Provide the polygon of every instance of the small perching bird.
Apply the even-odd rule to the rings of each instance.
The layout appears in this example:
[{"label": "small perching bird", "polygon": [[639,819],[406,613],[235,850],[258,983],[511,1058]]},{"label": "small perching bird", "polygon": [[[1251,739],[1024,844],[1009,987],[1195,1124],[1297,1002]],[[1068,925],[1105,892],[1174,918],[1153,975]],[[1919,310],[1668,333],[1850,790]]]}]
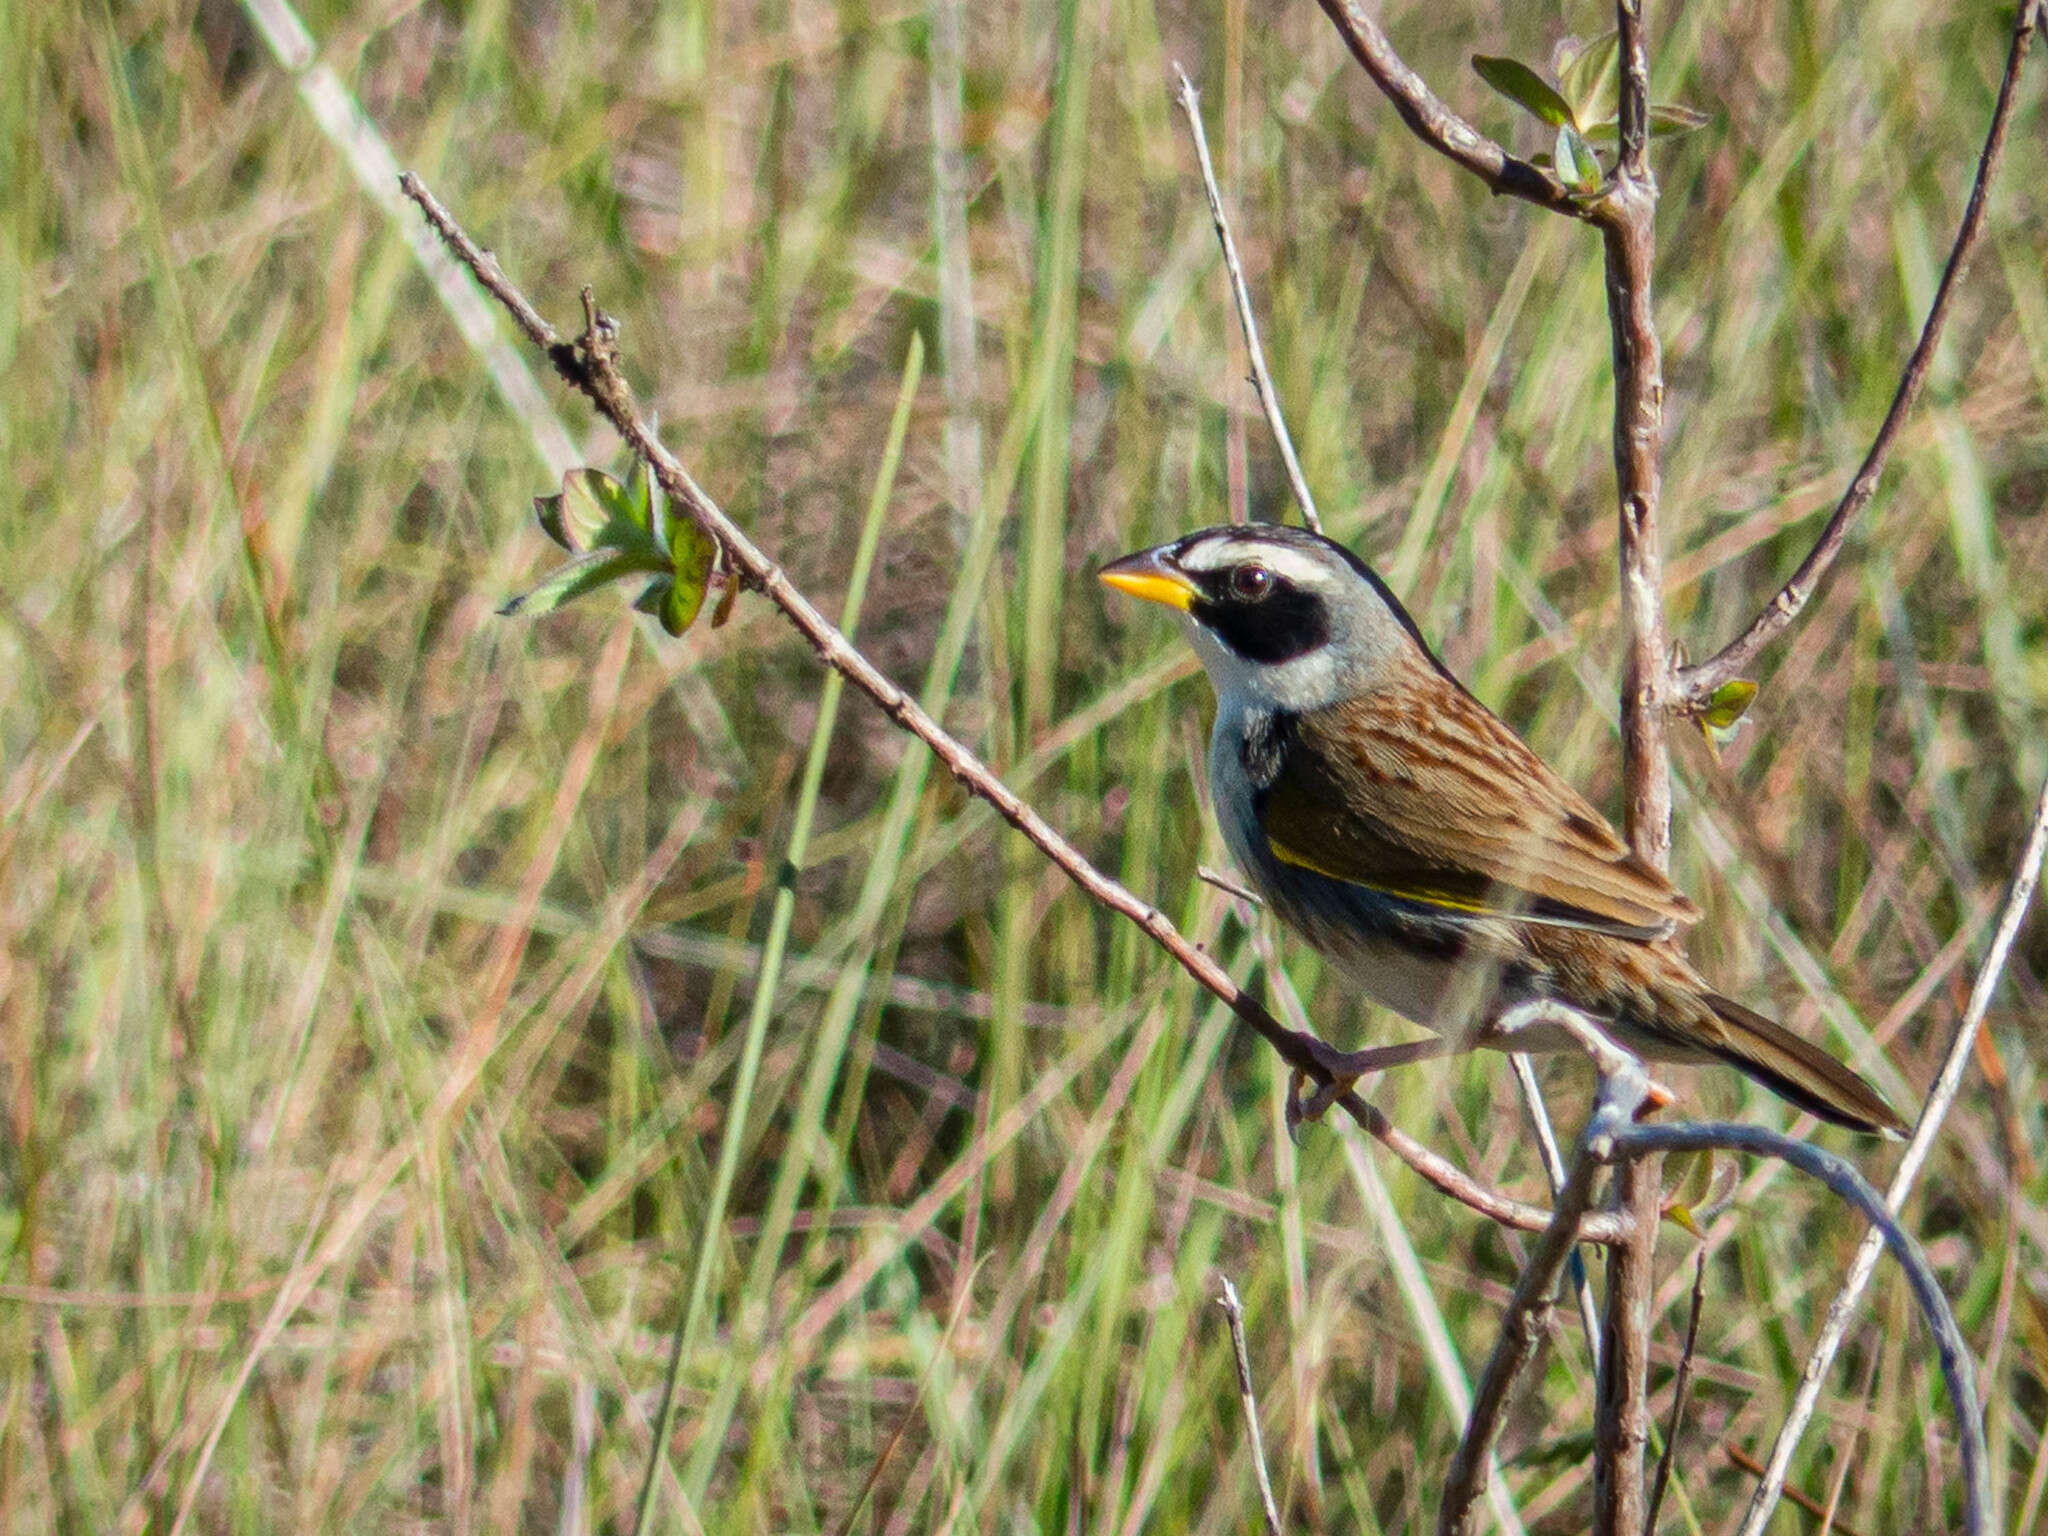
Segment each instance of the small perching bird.
[{"label": "small perching bird", "polygon": [[[1098,574],[1107,585],[1175,610],[1218,695],[1207,768],[1216,812],[1228,849],[1274,912],[1382,1005],[1453,1040],[1487,1042],[1488,1026],[1517,1004],[1547,998],[1595,1018],[1624,1046],[1649,1061],[1724,1061],[1815,1116],[1859,1131],[1899,1135],[1905,1122],[1858,1074],[1778,1024],[1712,991],[1673,936],[1700,912],[1661,872],[1633,854],[1601,815],[1451,675],[1378,575],[1342,546],[1311,532],[1272,524],[1208,528],[1112,562]],[[1539,1031],[1514,1036],[1516,1050],[1566,1048],[1567,1035]]]}]

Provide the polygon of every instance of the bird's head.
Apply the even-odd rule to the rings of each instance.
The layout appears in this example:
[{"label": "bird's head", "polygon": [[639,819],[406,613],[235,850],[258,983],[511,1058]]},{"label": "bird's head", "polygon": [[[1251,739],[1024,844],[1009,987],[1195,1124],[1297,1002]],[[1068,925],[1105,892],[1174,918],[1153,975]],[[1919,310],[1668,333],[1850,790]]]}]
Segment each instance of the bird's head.
[{"label": "bird's head", "polygon": [[1419,664],[1446,676],[1408,614],[1371,568],[1342,546],[1308,530],[1273,524],[1217,526],[1120,558],[1098,572],[1102,582],[1136,597],[1175,609],[1219,696],[1296,713],[1328,706]]}]

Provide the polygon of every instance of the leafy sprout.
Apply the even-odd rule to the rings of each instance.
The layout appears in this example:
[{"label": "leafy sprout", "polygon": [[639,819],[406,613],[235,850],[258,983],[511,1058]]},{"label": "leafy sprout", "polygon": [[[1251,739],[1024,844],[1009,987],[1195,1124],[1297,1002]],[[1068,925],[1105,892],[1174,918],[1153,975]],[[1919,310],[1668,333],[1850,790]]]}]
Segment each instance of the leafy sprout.
[{"label": "leafy sprout", "polygon": [[[717,558],[716,543],[691,517],[675,513],[640,465],[625,484],[598,469],[578,468],[564,475],[561,492],[532,498],[541,530],[573,557],[537,585],[507,602],[498,611],[503,615],[544,615],[603,586],[640,577],[651,578],[635,602],[636,609],[656,616],[670,636],[679,636],[698,618]],[[721,624],[729,611],[729,601],[722,601],[712,623]]]},{"label": "leafy sprout", "polygon": [[[1527,64],[1507,57],[1475,55],[1472,68],[1490,87],[1556,131],[1552,151],[1534,157],[1534,164],[1550,169],[1567,189],[1584,196],[1597,192],[1606,174],[1594,146],[1618,143],[1618,33],[1612,30],[1586,43],[1567,38],[1557,49],[1553,61],[1555,84]],[[1705,125],[1708,116],[1682,105],[1658,102],[1648,109],[1652,136],[1687,132]]]}]

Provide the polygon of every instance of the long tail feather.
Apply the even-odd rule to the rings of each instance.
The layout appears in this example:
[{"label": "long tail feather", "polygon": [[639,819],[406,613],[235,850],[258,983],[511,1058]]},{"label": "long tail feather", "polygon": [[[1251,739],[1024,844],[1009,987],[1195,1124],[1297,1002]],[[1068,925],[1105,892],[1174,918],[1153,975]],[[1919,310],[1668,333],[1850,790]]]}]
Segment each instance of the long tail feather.
[{"label": "long tail feather", "polygon": [[1878,1093],[1857,1074],[1825,1052],[1771,1020],[1724,997],[1708,993],[1705,1000],[1728,1028],[1726,1042],[1714,1054],[1802,1109],[1832,1123],[1858,1131],[1898,1138],[1906,1134],[1907,1124]]}]

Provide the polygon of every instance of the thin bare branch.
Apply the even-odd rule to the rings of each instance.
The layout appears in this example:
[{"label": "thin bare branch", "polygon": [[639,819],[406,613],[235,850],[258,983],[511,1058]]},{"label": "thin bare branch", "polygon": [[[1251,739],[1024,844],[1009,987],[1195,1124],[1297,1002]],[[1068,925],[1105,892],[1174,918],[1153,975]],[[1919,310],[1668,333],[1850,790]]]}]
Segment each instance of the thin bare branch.
[{"label": "thin bare branch", "polygon": [[1649,1097],[1650,1081],[1640,1062],[1619,1047],[1582,1014],[1554,1003],[1537,1003],[1510,1010],[1498,1027],[1505,1037],[1537,1023],[1567,1028],[1594,1059],[1600,1075],[1598,1096],[1569,1175],[1556,1198],[1554,1218],[1530,1252],[1501,1322],[1495,1347],[1474,1394],[1472,1410],[1448,1472],[1438,1523],[1439,1536],[1463,1536],[1473,1530],[1512,1389],[1548,1330],[1560,1271],[1574,1248],[1574,1226],[1591,1205],[1600,1167],[1611,1158],[1615,1138]]},{"label": "thin bare branch", "polygon": [[[1555,1204],[1567,1180],[1568,1174],[1531,1059],[1526,1052],[1510,1054],[1511,1065]],[[1575,1246],[1567,1260],[1568,1277],[1577,1304],[1584,1341],[1597,1376],[1600,1328],[1598,1308],[1583,1255]]]},{"label": "thin bare branch", "polygon": [[1590,209],[1531,163],[1515,157],[1448,107],[1397,54],[1386,34],[1358,0],[1321,0],[1322,7],[1356,58],[1415,135],[1428,146],[1473,173],[1495,194],[1514,196],[1557,213],[1580,219],[1591,218]]},{"label": "thin bare branch", "polygon": [[[1621,703],[1625,829],[1632,850],[1659,870],[1669,867],[1672,797],[1666,729],[1672,666],[1665,626],[1660,519],[1664,391],[1661,348],[1652,303],[1657,187],[1647,161],[1649,82],[1641,0],[1616,0],[1620,53],[1620,159],[1596,210],[1602,233],[1614,376],[1613,445],[1618,501],[1618,561],[1624,656]],[[1623,1163],[1617,1174],[1615,1203],[1631,1237],[1609,1249],[1607,1292],[1596,1384],[1593,1536],[1639,1536],[1646,1518],[1644,1460],[1650,1434],[1648,1360],[1656,1242],[1661,1225],[1662,1161],[1652,1156]]]},{"label": "thin bare branch", "polygon": [[1793,575],[1740,636],[1703,663],[1680,670],[1671,700],[1675,707],[1695,711],[1705,706],[1715,690],[1749,670],[1765,648],[1794,623],[1839,555],[1851,525],[1872,501],[1891,453],[1925,381],[1957,291],[1965,276],[1983,225],[1990,187],[1999,165],[2024,63],[2044,8],[2040,0],[2025,0],[2018,6],[2006,65],[1976,174],[1956,238],[1916,346],[1909,359],[1887,413],[1860,467],[1810,550]]},{"label": "thin bare branch", "polygon": [[[736,526],[666,449],[640,414],[621,372],[615,324],[585,290],[586,331],[575,343],[565,342],[506,276],[493,257],[476,244],[414,174],[404,173],[400,185],[456,256],[505,308],[566,381],[585,394],[650,468],[665,492],[716,539],[740,581],[768,597],[830,667],[872,700],[890,719],[923,742],[963,787],[988,804],[1096,902],[1132,922],[1273,1047],[1285,1063],[1319,1085],[1335,1087],[1343,1055],[1307,1033],[1287,1028],[1155,907],[1097,869],[973,753],[873,665]],[[1531,1231],[1541,1231],[1551,1214],[1494,1192],[1391,1125],[1384,1115],[1347,1089],[1333,1102],[1431,1184],[1485,1216]],[[1595,1213],[1580,1225],[1582,1241],[1611,1243],[1621,1228],[1611,1219]]]},{"label": "thin bare branch", "polygon": [[1567,1179],[1556,1199],[1554,1217],[1530,1253],[1500,1324],[1495,1347],[1475,1389],[1472,1412],[1448,1470],[1438,1523],[1439,1536],[1464,1536],[1475,1529],[1511,1391],[1550,1328],[1559,1274],[1574,1247],[1573,1228],[1578,1218],[1590,1210],[1601,1165],[1583,1143]]},{"label": "thin bare branch", "polygon": [[[1895,1217],[1896,1203],[1880,1195],[1848,1161],[1832,1153],[1763,1127],[1711,1122],[1670,1125],[1628,1125],[1614,1135],[1613,1156],[1718,1150],[1778,1158],[1820,1182],[1873,1223],[1868,1243],[1889,1247],[1904,1272],[1918,1308],[1933,1335],[1954,1412],[1963,1469],[1965,1505],[1964,1530],[1974,1536],[1988,1529],[1990,1479],[1971,1352],[1925,1253]],[[1753,1499],[1749,1515],[1755,1517],[1758,1504]],[[2048,834],[2048,819],[2040,827]]]},{"label": "thin bare branch", "polygon": [[[1885,1198],[1886,1212],[1900,1210],[1919,1176],[1972,1057],[1981,1025],[2031,903],[2048,847],[2048,784],[2043,785],[2027,842],[2011,882],[1992,941],[1938,1075]],[[1742,1536],[1760,1536],[1776,1503],[1794,1451],[1816,1407],[1823,1382],[1874,1269],[1878,1251],[1888,1236],[1876,1225],[1859,1246],[1841,1290],[1831,1304],[1740,1530]]]},{"label": "thin bare branch", "polygon": [[1200,113],[1197,92],[1183,69],[1177,63],[1174,70],[1180,85],[1176,97],[1188,121],[1207,198],[1247,348],[1252,383],[1282,459],[1289,483],[1305,525],[1315,533],[1323,530],[1314,498],[1301,466],[1275,392],[1260,341],[1250,295],[1221,198]]},{"label": "thin bare branch", "polygon": [[1655,1536],[1658,1517],[1675,1461],[1676,1449],[1690,1386],[1705,1296],[1705,1265],[1707,1249],[1704,1242],[1697,1251],[1687,1327],[1676,1376],[1664,1447],[1653,1479],[1643,1530],[1645,1536]]},{"label": "thin bare branch", "polygon": [[[1787,1500],[1818,1520],[1831,1521],[1825,1528],[1832,1536],[1862,1536],[1858,1529],[1837,1518],[1831,1518],[1829,1505],[1797,1488],[1787,1486],[1783,1493]],[[1723,1450],[1731,1464],[1753,1476],[1762,1476],[1764,1466],[1732,1442],[1724,1445]],[[2024,1522],[2015,1529],[2023,1531],[2033,1529]]]},{"label": "thin bare branch", "polygon": [[1232,1281],[1226,1275],[1221,1279],[1222,1293],[1217,1302],[1226,1315],[1232,1345],[1239,1395],[1244,1414],[1265,1527],[1271,1536],[1281,1536],[1282,1527],[1265,1459],[1259,1416],[1244,1327],[1242,1305]]},{"label": "thin bare branch", "polygon": [[1617,0],[1619,75],[1619,174],[1623,179],[1641,181],[1650,177],[1647,158],[1650,135],[1649,112],[1649,69],[1642,14],[1641,0]]},{"label": "thin bare branch", "polygon": [[1625,826],[1632,849],[1660,870],[1669,866],[1671,790],[1665,733],[1671,670],[1662,599],[1663,569],[1659,520],[1664,391],[1660,343],[1652,309],[1655,183],[1618,174],[1601,204],[1615,387],[1613,447],[1619,497],[1620,602],[1625,650],[1622,709]]}]

